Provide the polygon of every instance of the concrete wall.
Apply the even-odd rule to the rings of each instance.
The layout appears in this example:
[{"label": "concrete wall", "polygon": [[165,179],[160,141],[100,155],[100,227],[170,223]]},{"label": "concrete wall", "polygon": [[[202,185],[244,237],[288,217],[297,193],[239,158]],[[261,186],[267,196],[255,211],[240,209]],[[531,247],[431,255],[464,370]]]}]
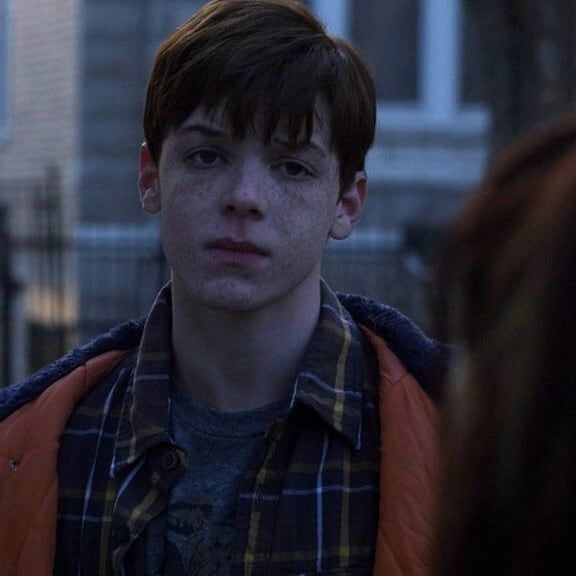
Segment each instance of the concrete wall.
[{"label": "concrete wall", "polygon": [[[60,169],[62,190],[67,208],[66,222],[71,225],[74,220],[75,208],[75,195],[78,171],[78,92],[79,0],[9,0],[8,77],[9,97],[8,102],[9,118],[7,135],[0,142],[0,183],[15,179],[44,178],[48,167],[55,166]],[[0,186],[0,202],[12,202],[9,186]],[[25,219],[25,214],[19,209],[18,220]]]}]

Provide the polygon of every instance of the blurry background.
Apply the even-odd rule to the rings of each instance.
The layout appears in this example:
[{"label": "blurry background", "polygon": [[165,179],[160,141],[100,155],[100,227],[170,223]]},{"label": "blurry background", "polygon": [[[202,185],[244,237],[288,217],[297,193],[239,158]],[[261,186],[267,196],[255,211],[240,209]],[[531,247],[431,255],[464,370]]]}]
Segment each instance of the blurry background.
[{"label": "blurry background", "polygon": [[[136,189],[138,148],[142,140],[141,117],[145,86],[156,45],[204,2],[189,0],[0,0],[0,386],[17,381],[49,360],[120,321],[146,313],[157,291],[169,275],[159,245],[157,221],[142,214]],[[491,154],[518,132],[573,104],[576,85],[576,4],[571,0],[308,0],[330,31],[349,38],[360,48],[376,76],[379,104],[377,142],[368,159],[369,201],[363,222],[350,240],[328,244],[323,275],[336,289],[361,292],[395,306],[428,328],[426,292],[431,255],[440,232],[466,199]]]}]

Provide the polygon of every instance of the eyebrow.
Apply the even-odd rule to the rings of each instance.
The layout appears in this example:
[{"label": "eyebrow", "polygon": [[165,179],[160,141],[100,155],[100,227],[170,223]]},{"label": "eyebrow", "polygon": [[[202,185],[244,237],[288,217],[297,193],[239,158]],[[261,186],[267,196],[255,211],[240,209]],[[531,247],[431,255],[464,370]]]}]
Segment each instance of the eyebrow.
[{"label": "eyebrow", "polygon": [[206,136],[215,137],[230,137],[230,133],[226,130],[216,127],[212,125],[200,123],[194,123],[190,124],[185,124],[180,127],[176,132],[180,134],[185,134],[193,132],[199,133]]},{"label": "eyebrow", "polygon": [[303,140],[299,140],[293,141],[280,137],[276,136],[271,139],[273,143],[285,148],[289,150],[297,150],[310,149],[316,152],[322,156],[327,156],[327,152],[322,146],[311,139],[309,141]]},{"label": "eyebrow", "polygon": [[[200,123],[183,124],[177,131],[178,134],[198,133],[209,137],[224,138],[231,138],[231,133],[227,130],[208,124]],[[300,150],[309,149],[324,157],[327,156],[326,150],[312,139],[308,141],[304,140],[300,140],[292,141],[280,136],[274,136],[271,142],[288,150]]]}]

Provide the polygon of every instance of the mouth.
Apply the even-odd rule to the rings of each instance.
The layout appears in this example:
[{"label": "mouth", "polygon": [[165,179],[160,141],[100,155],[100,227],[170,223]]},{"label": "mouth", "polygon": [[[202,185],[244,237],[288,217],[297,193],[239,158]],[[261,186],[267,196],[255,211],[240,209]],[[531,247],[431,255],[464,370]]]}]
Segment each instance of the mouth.
[{"label": "mouth", "polygon": [[207,243],[206,247],[211,257],[221,264],[232,265],[251,265],[261,261],[266,257],[270,255],[270,252],[262,247],[249,241],[242,240],[238,240],[231,238],[221,238]]},{"label": "mouth", "polygon": [[270,255],[268,251],[261,247],[248,241],[242,241],[229,238],[223,238],[207,243],[207,248],[210,250],[218,250],[230,252],[236,252],[242,254],[253,254],[261,256],[265,256]]}]

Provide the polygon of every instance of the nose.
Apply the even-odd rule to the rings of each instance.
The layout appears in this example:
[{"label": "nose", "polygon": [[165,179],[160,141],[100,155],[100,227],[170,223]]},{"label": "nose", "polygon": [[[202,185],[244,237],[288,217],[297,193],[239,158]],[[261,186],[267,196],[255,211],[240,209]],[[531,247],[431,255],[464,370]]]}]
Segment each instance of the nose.
[{"label": "nose", "polygon": [[221,200],[221,206],[222,212],[226,215],[259,220],[264,217],[266,210],[266,192],[268,185],[264,168],[252,163],[241,167],[233,172],[231,180],[222,195]]}]

